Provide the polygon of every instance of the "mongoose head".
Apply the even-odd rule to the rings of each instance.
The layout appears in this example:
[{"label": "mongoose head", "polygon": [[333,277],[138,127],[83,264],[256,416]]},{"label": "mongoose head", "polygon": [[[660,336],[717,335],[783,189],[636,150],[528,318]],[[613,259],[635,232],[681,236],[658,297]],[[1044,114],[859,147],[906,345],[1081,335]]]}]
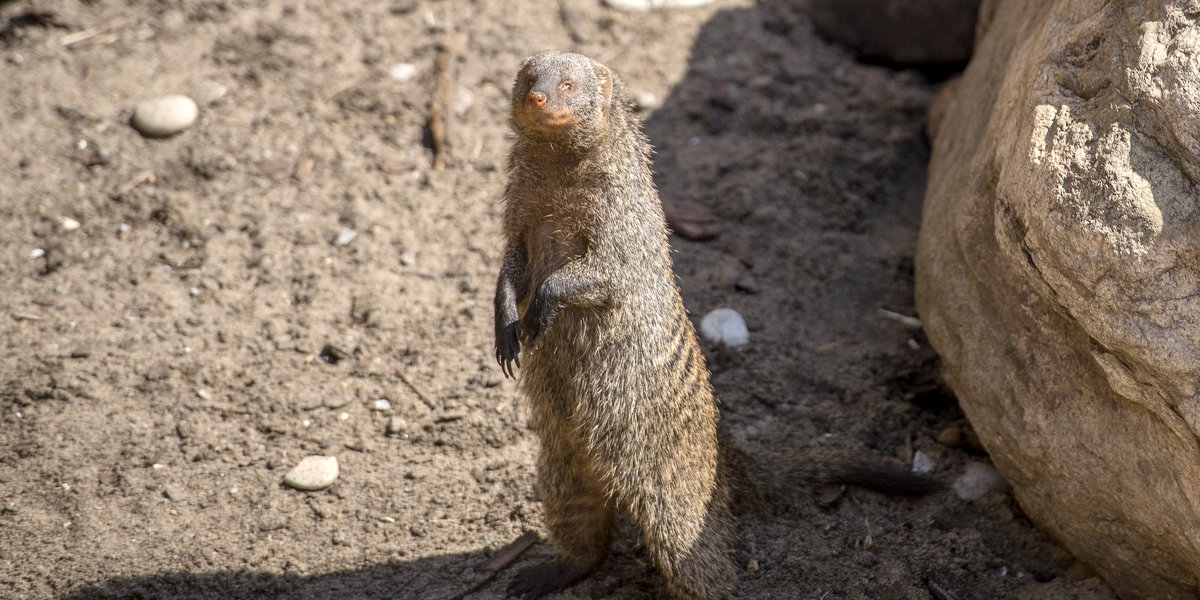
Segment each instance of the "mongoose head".
[{"label": "mongoose head", "polygon": [[519,135],[546,139],[552,142],[579,144],[602,133],[607,126],[613,102],[614,76],[608,68],[580,54],[558,51],[544,51],[525,59],[513,84],[511,126]]}]

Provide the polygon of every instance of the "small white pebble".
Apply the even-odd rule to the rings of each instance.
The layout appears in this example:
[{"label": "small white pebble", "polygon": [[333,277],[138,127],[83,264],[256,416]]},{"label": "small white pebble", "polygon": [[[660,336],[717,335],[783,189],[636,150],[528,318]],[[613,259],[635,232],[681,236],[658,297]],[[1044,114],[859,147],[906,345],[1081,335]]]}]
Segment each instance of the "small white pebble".
[{"label": "small white pebble", "polygon": [[358,235],[357,231],[352,229],[343,227],[339,231],[335,241],[336,245],[341,246],[345,246],[351,243]]},{"label": "small white pebble", "polygon": [[349,419],[350,415],[345,412],[341,412],[343,413],[339,413],[337,418],[341,421],[345,421]]},{"label": "small white pebble", "polygon": [[386,427],[386,431],[388,434],[397,435],[402,434],[408,427],[406,420],[398,416],[392,416],[389,420]]},{"label": "small white pebble", "polygon": [[41,248],[35,248],[28,254],[29,258],[34,259],[42,257],[45,255],[45,250]]},{"label": "small white pebble", "polygon": [[200,398],[204,400],[211,400],[211,394],[207,390],[201,389],[196,390],[196,395]]},{"label": "small white pebble", "polygon": [[136,106],[131,122],[132,126],[146,137],[167,137],[185,130],[195,122],[199,114],[198,107],[192,99],[186,96],[175,94],[143,101]]},{"label": "small white pebble", "polygon": [[916,474],[928,474],[935,468],[936,464],[931,457],[918,449],[913,456],[912,472]]},{"label": "small white pebble", "polygon": [[998,471],[990,465],[979,462],[969,462],[964,473],[953,482],[952,486],[959,498],[965,500],[976,500],[994,492],[1002,492],[1008,489],[1008,483]]},{"label": "small white pebble", "polygon": [[744,320],[738,312],[729,308],[718,308],[708,313],[701,321],[701,333],[709,341],[715,343],[723,343],[728,346],[735,347],[748,343],[748,330]]},{"label": "small white pebble", "polygon": [[469,88],[464,87],[460,87],[455,91],[455,95],[451,104],[451,108],[457,116],[462,117],[471,107],[474,103],[474,95]]},{"label": "small white pebble", "polygon": [[199,289],[195,287],[191,287],[190,289],[189,287],[189,294],[194,297],[198,297],[201,293]]},{"label": "small white pebble", "polygon": [[372,409],[378,411],[387,411],[391,409],[391,405],[389,400],[385,398],[381,398],[374,401],[372,405]]},{"label": "small white pebble", "polygon": [[301,462],[284,476],[284,483],[290,487],[304,491],[314,491],[326,488],[333,484],[339,474],[339,466],[335,456],[309,456],[299,461]]},{"label": "small white pebble", "polygon": [[416,65],[409,63],[398,63],[389,68],[388,73],[389,78],[396,82],[403,83],[409,81],[414,78],[417,73],[418,69]]},{"label": "small white pebble", "polygon": [[652,92],[648,91],[639,91],[634,94],[634,97],[638,110],[644,112],[653,111],[661,106],[661,102],[657,96]]}]

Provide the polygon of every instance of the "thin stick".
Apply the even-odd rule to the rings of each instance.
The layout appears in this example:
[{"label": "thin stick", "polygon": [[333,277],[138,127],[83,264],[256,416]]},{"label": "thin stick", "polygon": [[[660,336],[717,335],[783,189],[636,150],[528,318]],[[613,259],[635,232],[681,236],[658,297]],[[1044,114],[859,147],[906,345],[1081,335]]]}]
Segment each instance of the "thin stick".
[{"label": "thin stick", "polygon": [[126,195],[143,183],[146,182],[153,184],[156,180],[155,174],[150,170],[144,170],[128,181],[120,186],[117,191],[119,195]]},{"label": "thin stick", "polygon": [[431,409],[435,409],[436,405],[429,396],[424,393],[422,389],[415,384],[404,372],[398,370],[398,375],[401,380],[411,388],[414,393]]},{"label": "thin stick", "polygon": [[450,597],[446,600],[461,600],[467,596],[478,591],[493,580],[497,574],[511,563],[522,553],[538,541],[538,534],[533,531],[527,531],[515,540],[507,545],[499,551],[486,563],[481,568],[488,572],[487,576],[477,582],[470,588],[460,593]]},{"label": "thin stick", "polygon": [[124,19],[119,19],[103,25],[90,28],[64,35],[59,40],[59,44],[64,47],[70,46],[86,40],[106,32],[124,23]]},{"label": "thin stick", "polygon": [[916,318],[891,311],[883,308],[878,309],[880,315],[898,322],[909,328],[916,329],[922,329],[922,324],[920,320]]},{"label": "thin stick", "polygon": [[452,161],[449,133],[451,128],[452,104],[456,78],[455,65],[458,56],[466,49],[467,37],[463,32],[448,31],[442,40],[435,63],[436,88],[431,101],[429,125],[429,130],[434,152],[434,170],[442,170]]}]

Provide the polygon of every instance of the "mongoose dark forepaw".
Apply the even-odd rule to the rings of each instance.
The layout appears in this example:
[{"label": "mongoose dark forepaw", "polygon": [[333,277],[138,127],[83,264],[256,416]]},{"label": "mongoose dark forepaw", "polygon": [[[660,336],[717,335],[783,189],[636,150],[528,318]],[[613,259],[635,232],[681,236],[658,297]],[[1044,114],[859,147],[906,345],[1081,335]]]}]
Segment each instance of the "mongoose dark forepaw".
[{"label": "mongoose dark forepaw", "polygon": [[515,321],[504,326],[497,332],[496,349],[496,358],[506,378],[516,378],[512,366],[520,367],[519,358],[519,323]]},{"label": "mongoose dark forepaw", "polygon": [[526,347],[532,346],[537,340],[551,325],[558,312],[558,306],[546,300],[544,294],[538,294],[533,300],[521,322],[521,338]]},{"label": "mongoose dark forepaw", "polygon": [[564,589],[586,577],[589,571],[579,569],[561,561],[550,561],[522,569],[514,578],[507,589],[507,596],[529,599],[536,599]]}]

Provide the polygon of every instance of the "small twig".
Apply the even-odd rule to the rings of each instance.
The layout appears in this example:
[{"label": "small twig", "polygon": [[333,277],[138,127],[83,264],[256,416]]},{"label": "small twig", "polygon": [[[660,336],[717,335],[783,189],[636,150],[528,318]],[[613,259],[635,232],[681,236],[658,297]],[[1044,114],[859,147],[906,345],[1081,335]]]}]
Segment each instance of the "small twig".
[{"label": "small twig", "polygon": [[919,319],[891,311],[880,307],[878,310],[881,315],[885,317],[896,321],[912,329],[922,329],[922,324]]},{"label": "small twig", "polygon": [[11,316],[15,319],[19,321],[41,321],[45,320],[44,317],[36,315],[24,313],[11,313]]},{"label": "small twig", "polygon": [[478,591],[493,580],[497,574],[510,564],[522,553],[538,541],[538,534],[529,530],[500,550],[486,563],[480,568],[489,573],[470,588],[460,593],[450,597],[446,600],[461,600],[467,596]]},{"label": "small twig", "polygon": [[846,338],[842,338],[825,344],[814,349],[818,352],[823,352],[851,341],[850,339]]},{"label": "small twig", "polygon": [[449,134],[451,127],[452,105],[456,76],[454,66],[458,56],[466,49],[467,37],[464,32],[448,31],[440,45],[435,64],[435,75],[436,84],[435,91],[431,100],[430,115],[428,126],[434,153],[434,170],[442,170],[452,161]]},{"label": "small twig", "polygon": [[361,80],[356,79],[344,82],[331,90],[321,98],[321,104],[327,104],[341,94],[353,88],[359,84]]},{"label": "small twig", "polygon": [[482,568],[489,571],[500,571],[513,561],[523,552],[537,542],[538,538],[538,534],[534,531],[527,531],[496,553]]},{"label": "small twig", "polygon": [[152,170],[144,170],[128,181],[120,186],[117,190],[119,195],[126,195],[143,183],[150,183],[152,184],[156,182],[156,177]]},{"label": "small twig", "polygon": [[410,387],[415,394],[431,409],[436,409],[437,407],[430,397],[407,376],[408,375],[401,371],[397,373],[401,380]]},{"label": "small twig", "polygon": [[934,581],[932,577],[927,577],[925,583],[931,595],[938,600],[957,600],[957,596],[955,594],[944,588],[938,583]]},{"label": "small twig", "polygon": [[89,28],[62,36],[59,40],[59,44],[64,47],[70,46],[89,39],[106,32],[124,23],[124,20],[116,20],[103,25]]}]

